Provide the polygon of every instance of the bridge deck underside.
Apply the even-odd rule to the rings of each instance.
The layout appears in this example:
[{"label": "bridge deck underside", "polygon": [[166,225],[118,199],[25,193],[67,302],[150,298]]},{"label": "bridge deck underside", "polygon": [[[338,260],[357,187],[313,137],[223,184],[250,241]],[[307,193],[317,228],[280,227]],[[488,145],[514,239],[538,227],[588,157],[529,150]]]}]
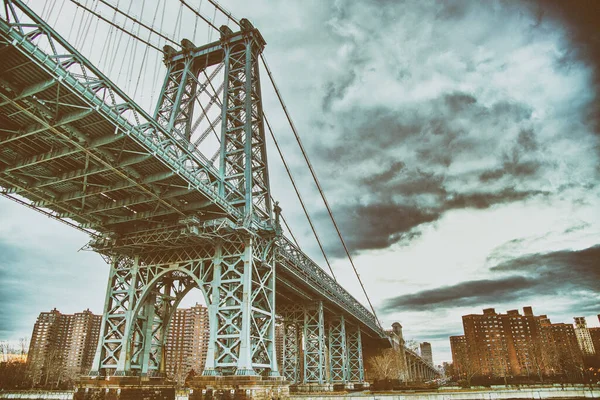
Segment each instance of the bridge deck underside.
[{"label": "bridge deck underside", "polygon": [[0,185],[5,194],[27,198],[34,207],[52,211],[57,217],[69,219],[85,227],[100,231],[126,231],[152,228],[174,222],[191,213],[218,213],[222,211],[199,191],[190,188],[187,182],[125,133],[84,102],[81,98],[51,76],[11,45],[0,44]]},{"label": "bridge deck underside", "polygon": [[[108,98],[114,91],[106,91],[107,85],[114,85],[101,77],[96,91],[94,78],[76,76],[71,72],[70,55],[45,55],[26,38],[12,30],[7,22],[0,19],[0,193],[20,201],[40,211],[94,234],[101,233],[113,234],[119,239],[109,245],[112,250],[125,254],[154,254],[167,258],[170,252],[182,257],[211,238],[190,234],[181,222],[193,215],[197,224],[210,223],[219,220],[233,222],[236,218],[235,206],[213,193],[218,181],[217,171],[192,159],[186,147],[190,144],[180,142],[173,157],[164,151],[158,154],[144,140],[143,125],[151,126],[154,137],[172,142],[179,140],[158,129],[155,121],[132,121],[131,110],[136,108],[129,99],[120,116],[118,100]],[[281,238],[277,265],[277,295],[280,302],[298,303],[308,301],[324,300],[325,307],[332,313],[346,313],[349,319],[361,324],[367,334],[377,338],[383,334],[373,315],[286,238]],[[172,162],[179,154],[183,154],[182,163]],[[171,145],[156,148],[169,150]],[[190,170],[184,162],[193,164]]]}]

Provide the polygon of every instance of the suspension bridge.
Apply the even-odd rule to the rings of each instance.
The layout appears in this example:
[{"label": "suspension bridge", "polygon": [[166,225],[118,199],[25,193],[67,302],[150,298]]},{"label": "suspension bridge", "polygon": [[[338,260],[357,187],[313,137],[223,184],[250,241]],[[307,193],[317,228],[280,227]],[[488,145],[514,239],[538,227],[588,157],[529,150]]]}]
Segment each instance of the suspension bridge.
[{"label": "suspension bridge", "polygon": [[[394,344],[379,322],[330,207],[264,57],[265,39],[249,20],[235,18],[213,0],[206,3],[213,7],[213,17],[182,0],[172,36],[156,21],[168,11],[158,1],[151,24],[106,0],[81,3],[76,1],[48,2],[37,13],[20,0],[5,0],[0,23],[0,189],[3,196],[87,233],[91,238],[88,248],[104,256],[110,267],[98,349],[81,399],[96,390],[132,390],[164,384],[164,346],[171,315],[185,295],[194,288],[201,289],[209,309],[210,337],[205,369],[196,379],[197,387],[240,387],[240,382],[272,392],[290,384],[328,390],[333,384],[360,385],[365,381],[364,357]],[[337,283],[324,249],[263,109],[260,70],[265,71],[280,103],[370,308],[366,307]],[[330,271],[326,272],[300,248],[271,192],[267,153],[267,131],[274,142]],[[81,22],[71,42],[61,36],[49,23],[62,14],[65,2],[75,6]],[[112,62],[103,69],[126,71],[115,76],[125,84],[114,83],[80,50],[89,44],[93,55],[95,39],[102,47],[98,64],[112,56]],[[436,370],[417,355],[407,350],[411,374],[421,379],[433,379]],[[184,23],[184,15],[193,17],[193,39],[174,39]],[[280,323],[284,330],[282,364],[276,361],[275,325]],[[199,24],[212,32],[205,43],[194,43]],[[147,81],[163,81],[156,93],[142,94]],[[126,93],[140,94],[144,107]],[[103,45],[99,25],[108,30]],[[217,12],[227,22],[217,26]],[[134,52],[129,61],[118,57]]]}]

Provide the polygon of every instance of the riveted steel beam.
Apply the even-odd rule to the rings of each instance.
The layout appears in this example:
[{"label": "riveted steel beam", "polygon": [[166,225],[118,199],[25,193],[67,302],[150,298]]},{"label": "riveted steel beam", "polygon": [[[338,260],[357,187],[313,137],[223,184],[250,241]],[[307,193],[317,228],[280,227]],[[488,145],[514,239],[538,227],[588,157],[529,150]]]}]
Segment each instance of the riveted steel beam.
[{"label": "riveted steel beam", "polygon": [[52,185],[63,183],[75,179],[79,179],[85,176],[89,176],[110,171],[115,168],[120,168],[137,164],[149,160],[153,156],[149,154],[138,154],[124,159],[120,162],[111,167],[108,167],[104,165],[100,166],[91,166],[88,168],[82,168],[64,173],[53,178],[45,180],[41,180],[33,184],[25,186],[25,189],[10,188],[7,193],[13,193],[17,194],[25,190],[41,188]]},{"label": "riveted steel beam", "polygon": [[[36,83],[26,87],[21,90],[17,96],[16,94],[15,100],[19,100],[24,98],[29,97],[48,89],[58,82],[54,79],[49,79],[42,82]],[[10,101],[4,101],[0,103],[0,107],[10,104]]]},{"label": "riveted steel beam", "polygon": [[[123,199],[107,202],[86,210],[86,212],[91,214],[104,212],[117,209],[130,207],[136,205],[148,203],[156,200],[145,195],[138,195]],[[190,189],[177,189],[179,190],[174,190],[163,193],[159,196],[163,199],[167,199],[185,195],[194,192]]]},{"label": "riveted steel beam", "polygon": [[[103,220],[101,223],[89,224],[83,224],[82,227],[87,228],[97,228],[105,226],[110,226],[135,221],[152,219],[154,217],[161,217],[178,213],[173,210],[168,208],[164,209],[135,213],[132,211],[132,216],[111,218]],[[201,210],[213,204],[211,201],[200,201],[198,202],[194,202],[178,207],[178,212],[189,212]]]},{"label": "riveted steel beam", "polygon": [[64,115],[55,122],[48,124],[33,124],[23,129],[22,132],[8,136],[0,140],[0,146],[5,145],[11,142],[29,137],[36,134],[71,123],[86,117],[94,111],[90,109],[84,109],[82,110],[78,110]]},{"label": "riveted steel beam", "polygon": [[[133,188],[142,185],[161,181],[175,176],[174,172],[168,171],[170,172],[163,172],[147,176],[138,182],[127,180],[123,180],[111,186],[103,187],[93,187],[85,191],[83,190],[64,194],[60,196],[52,202],[35,202],[34,206],[45,207],[54,204],[74,200],[96,195],[109,193],[115,191]],[[157,194],[153,194],[156,200]]]}]

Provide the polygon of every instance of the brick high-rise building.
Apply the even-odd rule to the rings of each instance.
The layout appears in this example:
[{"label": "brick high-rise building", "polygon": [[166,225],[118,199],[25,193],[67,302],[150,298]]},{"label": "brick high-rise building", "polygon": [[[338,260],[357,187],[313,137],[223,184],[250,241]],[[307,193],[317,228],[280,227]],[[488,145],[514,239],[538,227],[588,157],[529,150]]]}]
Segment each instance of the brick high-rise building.
[{"label": "brick high-rise building", "polygon": [[95,315],[88,310],[72,315],[63,314],[54,308],[51,312],[41,312],[34,326],[31,338],[27,363],[34,382],[44,384],[72,379],[81,374],[89,371],[95,352],[100,330],[101,316]]},{"label": "brick high-rise building", "polygon": [[548,328],[551,332],[551,342],[550,351],[548,355],[553,371],[557,374],[563,374],[569,376],[577,376],[583,363],[582,353],[579,347],[574,328],[572,324],[560,323],[556,323],[548,325]]},{"label": "brick high-rise building", "polygon": [[470,375],[469,371],[472,367],[474,365],[470,363],[469,359],[469,355],[467,347],[466,337],[463,335],[458,336],[450,336],[450,342],[452,355],[453,365],[453,372],[457,377],[462,378],[466,377],[466,375]]},{"label": "brick high-rise building", "polygon": [[[595,350],[597,358],[600,358],[600,327],[594,327],[592,328],[588,328],[589,333]],[[598,315],[598,318],[600,322],[600,315]]]},{"label": "brick high-rise building", "polygon": [[172,318],[169,329],[166,345],[166,371],[168,376],[181,384],[184,382],[187,375],[192,369],[197,374],[201,374],[204,368],[209,338],[209,331],[208,310],[204,305],[197,304],[190,308],[176,310]]},{"label": "brick high-rise building", "polygon": [[581,365],[581,355],[578,348],[573,327],[566,324],[551,324],[546,315],[535,316],[531,307],[524,307],[522,316],[517,310],[511,310],[504,314],[499,314],[492,308],[483,310],[483,314],[463,315],[464,336],[455,336],[450,338],[455,369],[462,371],[462,375],[471,375],[491,378],[495,377],[536,376],[541,379],[544,375],[550,375],[566,373],[567,375],[575,370],[575,366]]}]

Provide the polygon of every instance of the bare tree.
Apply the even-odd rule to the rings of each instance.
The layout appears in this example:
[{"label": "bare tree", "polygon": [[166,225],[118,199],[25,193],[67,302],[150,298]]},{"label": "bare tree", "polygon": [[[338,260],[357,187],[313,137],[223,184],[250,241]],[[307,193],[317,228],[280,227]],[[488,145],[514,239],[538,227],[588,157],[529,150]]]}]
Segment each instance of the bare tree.
[{"label": "bare tree", "polygon": [[370,358],[369,362],[374,380],[384,380],[399,379],[399,359],[398,352],[393,349],[385,349],[378,355]]},{"label": "bare tree", "polygon": [[8,361],[9,345],[7,341],[0,341],[0,362],[6,362]]},{"label": "bare tree", "polygon": [[409,349],[417,354],[420,354],[420,347],[419,343],[415,340],[414,339],[410,339],[405,342],[405,346]]},{"label": "bare tree", "polygon": [[481,373],[481,369],[479,363],[472,362],[467,352],[461,352],[458,356],[457,360],[453,364],[453,369],[455,373],[459,380],[464,380],[468,386],[472,386],[471,385],[472,378]]},{"label": "bare tree", "polygon": [[19,339],[19,346],[20,354],[23,360],[25,360],[26,357],[28,352],[29,345],[29,341],[27,337],[22,337],[20,338]]}]

